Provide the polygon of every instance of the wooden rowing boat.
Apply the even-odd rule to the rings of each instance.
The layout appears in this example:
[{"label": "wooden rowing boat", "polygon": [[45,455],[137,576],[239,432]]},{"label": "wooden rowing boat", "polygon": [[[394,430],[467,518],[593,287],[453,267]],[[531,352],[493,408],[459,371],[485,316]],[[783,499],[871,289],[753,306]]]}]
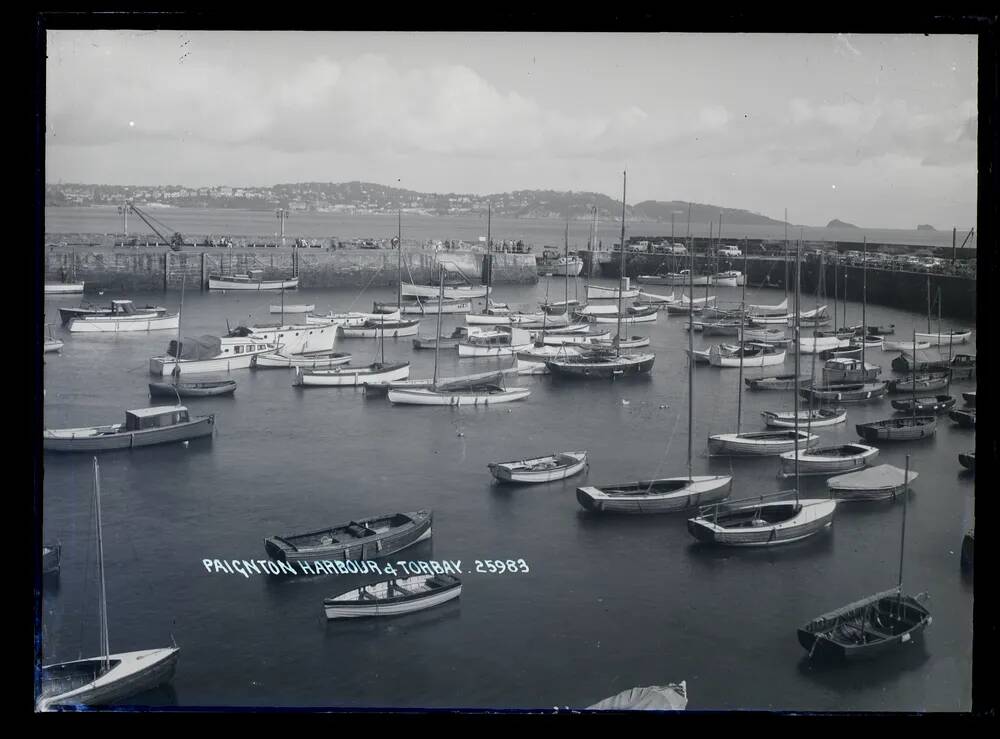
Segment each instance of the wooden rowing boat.
[{"label": "wooden rowing boat", "polygon": [[856,425],[856,431],[865,440],[870,442],[879,441],[909,441],[934,436],[936,429],[936,418],[932,416],[918,416],[910,417],[894,418]]},{"label": "wooden rowing boat", "polygon": [[327,619],[351,618],[404,615],[441,605],[460,596],[462,586],[459,578],[450,574],[423,574],[404,578],[396,578],[345,590],[323,600],[324,610]]},{"label": "wooden rowing boat", "polygon": [[[808,424],[814,427],[830,426],[846,422],[847,418],[847,411],[842,408],[823,408],[810,410],[799,410],[798,415],[798,425],[803,426]],[[767,427],[792,428],[796,426],[796,415],[794,411],[779,412],[765,411],[761,413]]]},{"label": "wooden rowing boat", "polygon": [[817,499],[802,499],[795,501],[749,502],[745,499],[702,507],[699,516],[687,521],[688,532],[701,542],[729,546],[770,546],[798,541],[815,534],[831,525],[837,504],[835,500]]},{"label": "wooden rowing boat", "polygon": [[732,482],[731,476],[683,476],[625,483],[583,487],[576,489],[577,502],[588,511],[600,513],[646,514],[672,513],[724,499],[730,494]]},{"label": "wooden rowing boat", "polygon": [[488,467],[491,473],[498,481],[508,483],[544,483],[567,478],[583,471],[587,464],[587,451],[574,451],[553,454],[541,457],[501,463],[490,463]]},{"label": "wooden rowing boat", "polygon": [[710,456],[748,455],[753,456],[771,456],[794,450],[797,442],[800,446],[813,447],[819,443],[821,437],[801,430],[785,430],[781,431],[748,432],[712,435],[708,437],[708,451]]},{"label": "wooden rowing boat", "polygon": [[216,381],[153,382],[149,383],[149,392],[152,397],[202,397],[224,395],[230,395],[234,393],[237,386],[236,380],[218,380]]},{"label": "wooden rowing boat", "polygon": [[965,428],[970,428],[975,429],[976,423],[976,413],[974,408],[970,409],[953,410],[949,411],[949,417],[959,426]]},{"label": "wooden rowing boat", "polygon": [[390,514],[345,522],[306,533],[264,538],[266,553],[273,559],[288,561],[327,559],[344,561],[353,560],[369,560],[390,556],[420,541],[431,538],[433,514],[430,510]]},{"label": "wooden rowing boat", "polygon": [[891,401],[892,407],[900,411],[911,413],[915,412],[920,413],[940,413],[951,408],[956,404],[956,398],[946,395],[939,395],[932,397],[922,397],[893,400]]},{"label": "wooden rowing boat", "polygon": [[879,448],[857,443],[798,450],[797,463],[795,451],[784,453],[779,457],[779,477],[794,477],[797,468],[799,475],[813,475],[851,472],[868,466],[879,454]]}]

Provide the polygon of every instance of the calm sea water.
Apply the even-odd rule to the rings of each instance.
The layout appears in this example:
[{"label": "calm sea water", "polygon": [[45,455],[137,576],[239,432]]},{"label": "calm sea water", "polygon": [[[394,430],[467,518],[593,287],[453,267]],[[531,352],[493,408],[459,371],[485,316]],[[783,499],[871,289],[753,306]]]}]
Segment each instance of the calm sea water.
[{"label": "calm sea water", "polygon": [[[168,208],[149,208],[149,213],[173,229],[190,236],[232,236],[277,237],[279,226],[274,211]],[[755,226],[727,225],[723,222],[723,240],[738,240],[744,238],[800,238],[812,241],[860,242],[865,235],[871,242],[937,246],[952,246],[952,234],[948,231],[791,227],[787,231],[780,225]],[[286,238],[350,239],[355,238],[388,238],[397,235],[397,215],[349,214],[295,212],[285,223]],[[122,223],[115,206],[51,207],[45,210],[45,230],[49,235],[76,233],[121,233]],[[453,239],[474,241],[487,233],[486,213],[479,216],[425,216],[404,214],[402,225],[404,240]],[[491,225],[491,233],[494,240],[522,240],[537,247],[545,245],[563,246],[565,223],[558,219],[515,219],[494,216]],[[687,222],[678,217],[672,230],[670,222],[628,223],[628,235],[671,236],[681,239],[687,232]],[[569,241],[571,248],[585,248],[591,237],[591,220],[570,222]],[[620,239],[620,223],[598,223],[598,239],[607,247]],[[129,219],[130,234],[154,237],[154,233],[135,216]],[[709,236],[709,223],[691,225],[691,235],[699,237]],[[966,233],[958,233],[959,246]],[[965,246],[975,246],[974,236]],[[719,229],[716,221],[713,234]]]},{"label": "calm sea water", "polygon": [[[547,376],[515,379],[533,392],[526,401],[485,409],[396,407],[351,388],[293,389],[291,370],[240,370],[235,397],[187,401],[194,414],[216,413],[216,435],[194,443],[101,454],[104,543],[111,650],[122,651],[167,646],[174,637],[182,652],[172,685],[135,698],[136,703],[223,706],[582,707],[630,687],[687,680],[691,709],[884,710],[968,710],[971,706],[973,588],[958,568],[962,535],[973,524],[974,478],[963,472],[956,455],[975,447],[975,435],[943,417],[932,440],[884,446],[878,461],[902,467],[907,453],[918,476],[908,501],[904,585],[909,592],[928,591],[933,618],[924,642],[870,665],[816,669],[796,640],[796,628],[817,615],[897,583],[902,502],[840,505],[832,529],[799,543],[753,551],[705,548],[688,535],[684,515],[612,518],[586,514],[574,498],[576,486],[686,474],[688,383],[684,318],[662,315],[630,333],[649,333],[657,359],[651,377],[615,382],[561,382]],[[201,559],[261,559],[264,538],[371,515],[422,508],[434,509],[433,538],[391,559],[462,559],[464,589],[459,601],[414,616],[343,623],[324,620],[322,599],[360,580],[342,576],[281,578],[207,573]],[[63,543],[62,573],[44,587],[43,645],[45,662],[96,655],[100,636],[90,456],[45,454],[44,538]],[[125,409],[147,406],[147,358],[164,350],[173,333],[85,337],[54,329],[66,345],[59,355],[45,355],[44,424],[55,428],[121,421]],[[781,490],[776,460],[707,459],[706,435],[736,430],[738,371],[698,367],[695,372],[694,471],[735,475],[734,498]],[[486,464],[578,448],[590,451],[590,471],[567,481],[519,488],[494,486]],[[249,316],[266,322],[273,295],[187,293],[183,314],[183,334],[219,333]],[[395,294],[385,291],[299,291],[285,300],[357,310]],[[854,424],[893,415],[887,401],[849,407],[848,424],[815,430],[827,444],[857,440]],[[744,393],[742,429],[762,429],[761,410],[791,410],[792,393]],[[498,299],[521,305],[563,294],[561,279],[496,290]],[[898,339],[927,326],[924,317],[871,305],[868,323],[896,324]],[[411,360],[413,378],[431,375],[434,352],[415,352],[406,339],[386,342],[386,358]],[[474,559],[525,559],[527,574],[477,574]],[[459,359],[453,351],[442,353],[443,375],[485,371],[497,360]],[[338,348],[367,363],[378,353],[374,340],[338,340]],[[778,303],[783,291],[747,290],[751,303]],[[125,295],[177,308],[178,294]],[[803,494],[826,495],[823,478],[803,478]],[[46,300],[47,320],[58,324],[57,307],[75,299]],[[874,351],[868,357],[888,370],[892,355]],[[850,304],[847,318],[860,322],[861,306]],[[721,298],[739,299],[736,288],[720,288]],[[426,319],[420,334],[433,335],[436,321]],[[975,382],[961,382],[951,393],[974,389]],[[447,334],[461,317],[444,319]]]}]

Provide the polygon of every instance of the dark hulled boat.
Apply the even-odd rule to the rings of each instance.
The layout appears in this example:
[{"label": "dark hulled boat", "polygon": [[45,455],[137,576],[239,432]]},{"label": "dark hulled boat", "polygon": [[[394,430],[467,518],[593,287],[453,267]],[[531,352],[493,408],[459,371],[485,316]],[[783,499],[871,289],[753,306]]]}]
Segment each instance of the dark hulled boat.
[{"label": "dark hulled boat", "polygon": [[432,537],[432,511],[423,510],[415,512],[391,514],[337,524],[323,529],[301,534],[269,537],[264,540],[267,553],[273,559],[288,561],[323,559],[352,560],[366,560],[389,556],[417,542]]},{"label": "dark hulled boat", "polygon": [[975,429],[976,423],[976,416],[975,409],[962,409],[960,410],[953,410],[949,411],[949,417],[961,427]]},{"label": "dark hulled boat", "polygon": [[936,429],[936,418],[932,416],[918,416],[912,417],[896,418],[856,425],[856,432],[866,441],[909,441],[934,436]]},{"label": "dark hulled boat", "polygon": [[913,597],[903,595],[898,587],[865,598],[820,616],[798,629],[798,642],[808,651],[811,658],[853,661],[878,657],[916,639],[932,621],[929,611]]},{"label": "dark hulled boat", "polygon": [[940,395],[932,397],[918,397],[914,399],[900,399],[891,401],[892,406],[899,411],[911,413],[915,412],[920,413],[939,413],[949,409],[955,405],[956,401],[954,397],[946,395]]},{"label": "dark hulled boat", "polygon": [[237,386],[236,380],[222,380],[218,381],[182,382],[173,383],[169,382],[149,382],[149,392],[151,397],[200,397],[233,394]]}]

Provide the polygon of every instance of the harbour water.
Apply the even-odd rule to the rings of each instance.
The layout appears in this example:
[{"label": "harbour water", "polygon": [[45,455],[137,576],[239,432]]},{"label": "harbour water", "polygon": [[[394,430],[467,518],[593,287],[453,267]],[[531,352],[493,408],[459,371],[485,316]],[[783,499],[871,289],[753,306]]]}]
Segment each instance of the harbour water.
[{"label": "harbour water", "polygon": [[[655,323],[634,325],[628,334],[649,334],[656,360],[651,376],[614,382],[570,382],[545,376],[514,379],[533,391],[526,401],[488,408],[397,407],[354,388],[293,389],[291,370],[238,370],[235,396],[187,400],[193,414],[216,413],[216,433],[210,440],[101,454],[103,523],[111,652],[168,646],[173,638],[182,650],[173,683],[129,702],[202,706],[334,706],[513,708],[583,707],[627,688],[687,680],[690,710],[741,709],[900,711],[962,711],[971,709],[973,588],[958,567],[963,534],[973,525],[974,479],[958,464],[958,453],[975,448],[975,434],[940,416],[936,436],[918,443],[882,443],[878,462],[903,467],[907,452],[918,475],[908,502],[904,582],[907,593],[927,591],[933,619],[922,642],[869,665],[823,668],[810,664],[795,631],[813,617],[897,583],[902,502],[840,504],[832,528],[799,543],[758,550],[713,549],[696,543],[686,529],[686,515],[605,517],[585,513],[575,499],[576,486],[687,474],[687,318],[661,313]],[[203,559],[263,559],[265,535],[294,533],[376,514],[432,508],[433,537],[390,560],[462,560],[462,598],[443,607],[401,618],[327,623],[322,598],[360,582],[359,576],[278,577],[207,572]],[[62,571],[43,593],[43,659],[45,663],[98,653],[98,589],[89,455],[44,455],[44,541],[62,543]],[[147,358],[163,352],[174,333],[83,337],[56,326],[62,353],[45,355],[44,426],[54,428],[120,422],[125,409],[149,406]],[[707,458],[706,436],[736,430],[738,371],[696,367],[693,473],[734,474],[733,498],[775,492],[793,484],[777,479],[777,459]],[[183,335],[221,334],[229,323],[276,320],[268,311],[278,294],[191,293],[184,296]],[[590,452],[589,471],[563,482],[524,487],[494,485],[486,464],[582,448]],[[341,310],[369,310],[373,300],[395,300],[395,290],[287,292],[285,301]],[[814,430],[826,444],[856,441],[855,424],[895,415],[887,400],[848,406],[848,423]],[[763,429],[762,410],[792,410],[791,391],[743,394],[742,430]],[[542,279],[537,285],[497,289],[495,299],[521,306],[563,297],[563,281]],[[430,376],[435,356],[402,339],[385,341],[385,357],[412,361],[411,379]],[[895,324],[897,341],[926,328],[926,317],[869,305],[868,324]],[[483,371],[508,361],[459,359],[453,350],[441,352],[443,376]],[[475,559],[525,560],[529,573],[477,574]],[[338,339],[337,351],[349,351],[361,365],[377,358],[376,341]],[[177,308],[178,292],[97,297],[126,298]],[[777,303],[784,291],[747,289],[749,303]],[[45,300],[46,321],[58,325],[57,307],[77,304],[73,297]],[[826,496],[825,477],[803,478],[802,494]],[[791,354],[784,367],[746,370],[745,377],[794,371]],[[890,354],[875,350],[867,355],[891,377]],[[740,300],[737,288],[712,288],[724,300]],[[861,305],[847,305],[849,323],[861,322]],[[582,279],[570,284],[570,299],[585,293]],[[433,336],[436,320],[426,318],[419,333]],[[953,384],[958,401],[975,381]],[[463,317],[446,315],[445,336]],[[709,343],[696,333],[695,348]]]}]

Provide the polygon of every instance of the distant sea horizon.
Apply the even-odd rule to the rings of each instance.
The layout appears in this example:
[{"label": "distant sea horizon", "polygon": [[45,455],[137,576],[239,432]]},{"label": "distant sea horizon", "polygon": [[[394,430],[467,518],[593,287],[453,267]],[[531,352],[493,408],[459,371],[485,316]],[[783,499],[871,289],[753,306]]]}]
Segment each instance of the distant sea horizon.
[{"label": "distant sea horizon", "polygon": [[[728,224],[723,221],[722,241],[738,242],[743,239],[783,239],[830,243],[859,242],[865,238],[874,243],[903,244],[926,247],[952,246],[952,231],[853,227],[823,227],[776,224]],[[272,210],[179,207],[163,204],[145,207],[156,209],[156,218],[187,237],[278,238],[278,222]],[[325,239],[390,238],[397,234],[397,214],[292,211],[285,223],[285,239]],[[487,234],[486,214],[430,215],[403,211],[403,240],[453,240],[476,241]],[[45,206],[45,234],[122,234],[122,219],[115,205]],[[491,235],[494,240],[520,240],[537,247],[563,247],[566,219],[551,217],[525,218],[494,216],[491,223]],[[643,221],[627,219],[626,237],[648,236],[682,241],[688,234],[687,222]],[[591,237],[591,220],[569,220],[569,245],[571,249],[585,248]],[[598,222],[597,241],[608,246],[620,238],[621,224],[619,220]],[[155,236],[152,230],[134,214],[129,219],[129,237]],[[708,237],[710,225],[717,236],[718,223],[693,223],[689,226],[692,237]],[[960,247],[968,231],[958,232],[956,245]],[[975,249],[976,234],[964,246]]]}]

